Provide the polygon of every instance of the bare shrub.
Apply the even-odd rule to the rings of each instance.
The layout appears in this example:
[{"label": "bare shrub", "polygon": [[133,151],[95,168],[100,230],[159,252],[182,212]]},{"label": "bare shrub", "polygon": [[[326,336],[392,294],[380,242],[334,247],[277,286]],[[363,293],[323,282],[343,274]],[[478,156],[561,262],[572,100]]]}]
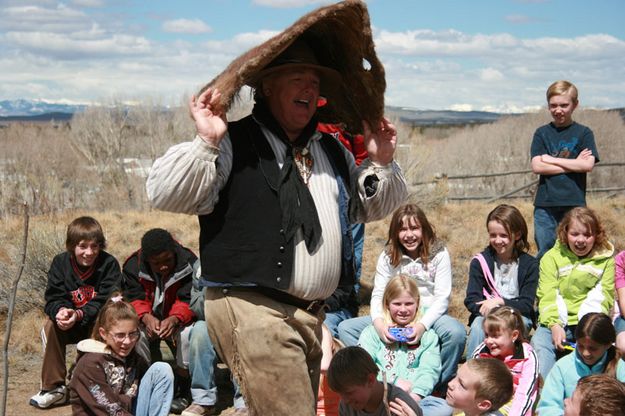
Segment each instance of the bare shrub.
[{"label": "bare shrub", "polygon": [[[24,270],[19,283],[17,298],[21,300],[16,303],[16,313],[22,313],[32,309],[42,309],[44,305],[44,294],[47,283],[47,274],[51,263],[54,256],[65,250],[64,244],[65,230],[60,228],[55,222],[51,221],[38,224],[31,228],[28,244],[28,248]],[[16,239],[3,236],[7,261],[0,261],[0,274],[11,278],[0,279],[0,313],[4,314],[7,310],[9,294],[11,287],[12,277],[16,274],[19,265],[15,263],[20,257],[20,244]]]}]

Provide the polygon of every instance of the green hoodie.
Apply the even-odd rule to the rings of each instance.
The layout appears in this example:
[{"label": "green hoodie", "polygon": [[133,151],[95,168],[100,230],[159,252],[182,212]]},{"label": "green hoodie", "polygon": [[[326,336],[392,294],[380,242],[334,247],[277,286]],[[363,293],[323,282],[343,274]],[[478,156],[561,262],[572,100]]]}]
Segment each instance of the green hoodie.
[{"label": "green hoodie", "polygon": [[537,294],[539,310],[539,323],[549,329],[556,324],[564,326],[577,325],[582,316],[590,312],[602,312],[609,315],[614,303],[615,283],[615,263],[613,258],[614,248],[608,241],[608,248],[596,247],[584,258],[580,258],[571,251],[568,246],[557,240],[553,248],[548,251],[542,258],[540,262],[540,270]]}]

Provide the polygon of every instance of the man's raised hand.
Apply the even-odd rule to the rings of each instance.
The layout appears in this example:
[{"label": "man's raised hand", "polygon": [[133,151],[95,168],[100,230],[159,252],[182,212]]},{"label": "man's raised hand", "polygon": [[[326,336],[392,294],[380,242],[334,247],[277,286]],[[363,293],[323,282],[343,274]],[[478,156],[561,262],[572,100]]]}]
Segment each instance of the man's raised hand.
[{"label": "man's raised hand", "polygon": [[220,142],[227,130],[227,122],[226,115],[219,104],[221,93],[216,89],[209,88],[198,97],[194,95],[190,98],[189,105],[190,114],[195,123],[197,134],[207,143],[218,148]]}]

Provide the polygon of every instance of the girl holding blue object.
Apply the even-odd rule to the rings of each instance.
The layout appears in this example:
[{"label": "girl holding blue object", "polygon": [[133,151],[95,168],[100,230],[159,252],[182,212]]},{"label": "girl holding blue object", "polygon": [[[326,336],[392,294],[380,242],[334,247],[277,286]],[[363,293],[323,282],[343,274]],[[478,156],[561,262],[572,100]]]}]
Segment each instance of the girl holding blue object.
[{"label": "girl holding blue object", "polygon": [[577,341],[575,351],[557,361],[545,380],[537,410],[541,416],[562,415],[564,411],[564,401],[572,396],[577,383],[580,378],[590,375],[603,373],[615,377],[621,382],[625,382],[625,363],[613,344],[616,338],[615,330],[610,318],[605,313],[590,313],[583,316],[576,328],[575,335]]},{"label": "girl holding blue object", "polygon": [[[370,354],[381,371],[377,377],[381,379],[385,371],[387,381],[391,382],[410,394],[414,400],[418,402],[423,398],[431,394],[439,378],[441,369],[441,362],[438,335],[432,330],[425,331],[416,344],[408,343],[415,338],[415,334],[405,334],[408,342],[395,341],[388,344],[382,341],[373,326],[368,326],[362,333],[358,343]],[[384,319],[389,329],[398,328],[410,328],[417,320],[420,300],[418,286],[413,279],[405,275],[398,275],[390,280],[385,289],[383,297],[383,309]]]},{"label": "girl holding blue object", "polygon": [[453,378],[457,370],[458,363],[464,350],[466,335],[465,326],[447,314],[452,285],[452,275],[450,255],[442,241],[437,238],[433,227],[422,210],[416,204],[406,204],[397,209],[391,218],[386,246],[378,259],[371,300],[371,308],[370,317],[360,317],[343,321],[339,326],[339,338],[347,345],[355,345],[362,330],[372,323],[381,342],[392,343],[395,339],[388,330],[389,326],[384,320],[382,299],[386,286],[393,277],[403,273],[416,283],[420,297],[420,310],[419,319],[410,325],[413,330],[410,342],[417,343],[428,330],[433,329],[441,342],[441,360],[443,364],[441,376],[436,389],[444,393],[448,381]]}]

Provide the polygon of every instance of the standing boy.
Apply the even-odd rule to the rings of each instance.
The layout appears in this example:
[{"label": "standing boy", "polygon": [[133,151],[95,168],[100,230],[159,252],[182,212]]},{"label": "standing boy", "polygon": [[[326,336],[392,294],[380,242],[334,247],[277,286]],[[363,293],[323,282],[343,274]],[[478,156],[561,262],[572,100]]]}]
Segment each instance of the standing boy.
[{"label": "standing boy", "polygon": [[563,80],[554,82],[547,90],[548,109],[553,119],[552,122],[537,129],[531,145],[531,164],[533,172],[540,175],[538,188],[536,193],[534,215],[535,241],[538,248],[538,259],[555,244],[555,229],[567,211],[576,206],[585,206],[586,176],[599,160],[593,133],[589,128],[573,121],[571,116],[578,105],[578,90],[572,83]]},{"label": "standing boy", "polygon": [[47,278],[47,287],[45,293],[45,311],[47,318],[41,333],[44,349],[44,354],[42,368],[41,391],[32,397],[29,402],[32,406],[43,409],[68,402],[68,393],[65,382],[67,377],[66,360],[66,345],[74,344],[90,336],[97,314],[114,289],[119,287],[121,276],[119,264],[113,256],[104,251],[106,241],[100,224],[93,217],[79,217],[72,221],[67,228],[66,251],[54,257]]}]

